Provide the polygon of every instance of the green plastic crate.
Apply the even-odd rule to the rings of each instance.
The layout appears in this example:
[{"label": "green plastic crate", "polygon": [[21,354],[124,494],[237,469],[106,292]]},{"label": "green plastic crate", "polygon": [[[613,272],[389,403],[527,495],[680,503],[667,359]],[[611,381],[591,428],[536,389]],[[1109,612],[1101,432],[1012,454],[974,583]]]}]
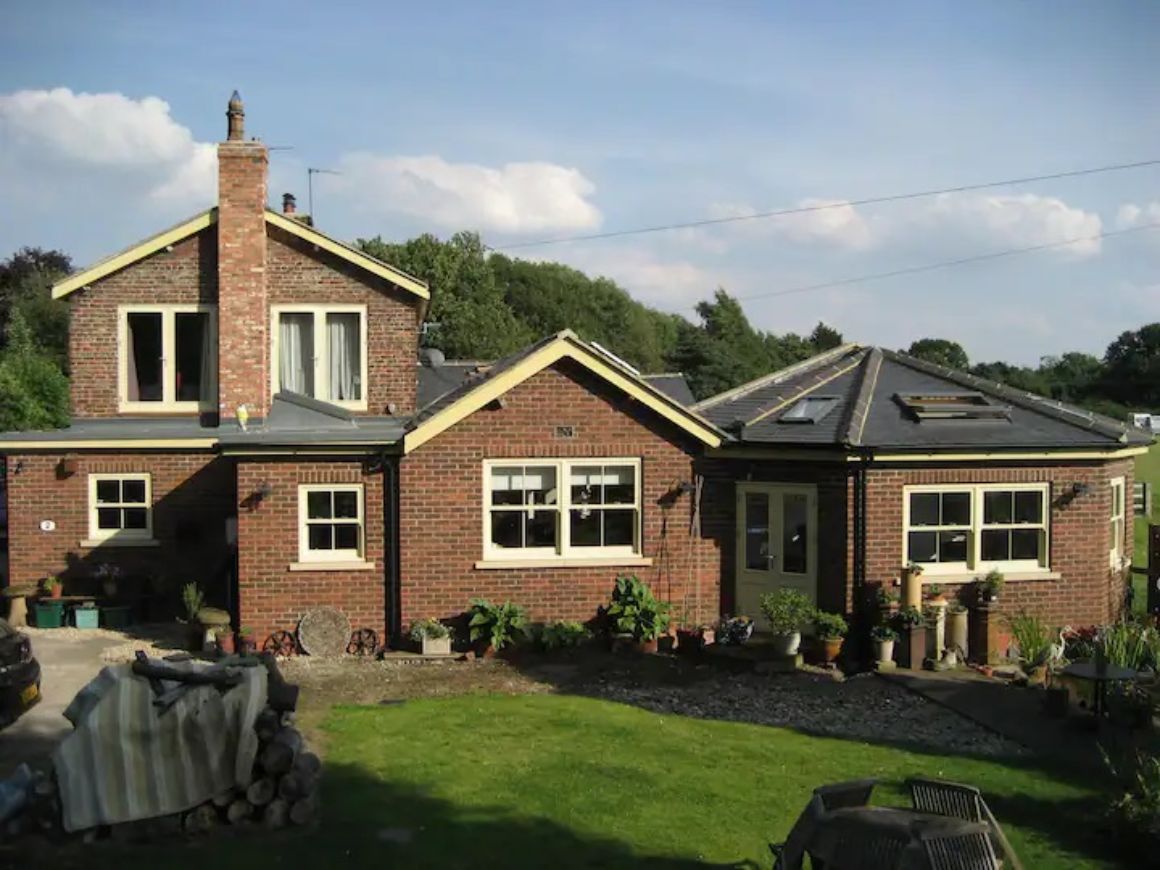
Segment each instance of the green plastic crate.
[{"label": "green plastic crate", "polygon": [[128,606],[109,606],[101,608],[101,617],[105,628],[112,629],[122,629],[128,627],[131,622],[131,608]]},{"label": "green plastic crate", "polygon": [[99,610],[95,607],[77,607],[73,609],[73,621],[76,628],[94,629],[99,627]]},{"label": "green plastic crate", "polygon": [[38,602],[34,607],[36,627],[41,628],[60,628],[63,624],[64,606],[62,602]]}]

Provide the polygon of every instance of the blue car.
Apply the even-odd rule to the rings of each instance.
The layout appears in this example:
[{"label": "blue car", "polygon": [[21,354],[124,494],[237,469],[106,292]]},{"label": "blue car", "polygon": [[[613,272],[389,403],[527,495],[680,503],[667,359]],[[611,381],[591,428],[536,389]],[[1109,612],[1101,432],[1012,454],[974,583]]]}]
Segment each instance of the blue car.
[{"label": "blue car", "polygon": [[6,621],[0,618],[0,729],[8,726],[40,700],[40,689],[41,671],[39,663],[32,655],[31,643],[29,637],[15,629]]}]

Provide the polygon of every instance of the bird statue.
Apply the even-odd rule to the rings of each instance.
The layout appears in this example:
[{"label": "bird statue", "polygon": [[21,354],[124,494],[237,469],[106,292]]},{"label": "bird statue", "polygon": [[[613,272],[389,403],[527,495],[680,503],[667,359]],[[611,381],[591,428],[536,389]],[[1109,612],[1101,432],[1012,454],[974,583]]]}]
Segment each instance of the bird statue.
[{"label": "bird statue", "polygon": [[1072,626],[1068,625],[1061,628],[1059,632],[1059,639],[1058,643],[1053,643],[1049,645],[1045,663],[1051,671],[1065,663],[1066,635],[1073,632]]},{"label": "bird statue", "polygon": [[249,412],[246,404],[240,404],[236,411],[236,417],[242,431],[247,431],[247,424],[249,417]]}]

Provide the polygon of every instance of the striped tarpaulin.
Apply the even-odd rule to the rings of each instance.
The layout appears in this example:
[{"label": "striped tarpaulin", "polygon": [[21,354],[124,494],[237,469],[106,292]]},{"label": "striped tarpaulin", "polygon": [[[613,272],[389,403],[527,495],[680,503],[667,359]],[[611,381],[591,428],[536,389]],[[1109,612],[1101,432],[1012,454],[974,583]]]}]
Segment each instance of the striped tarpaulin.
[{"label": "striped tarpaulin", "polygon": [[[129,663],[107,667],[76,696],[65,713],[76,729],[59,745],[53,757],[59,785],[65,830],[71,832],[103,824],[120,823],[185,811],[232,787],[248,786],[259,742],[252,726],[267,697],[267,673],[265,667],[242,667],[242,683],[223,692],[214,686],[193,686],[163,713],[153,705],[155,696],[148,679],[133,674]],[[176,666],[186,669],[206,669],[210,665],[188,661]],[[165,689],[178,684],[165,681]]]}]

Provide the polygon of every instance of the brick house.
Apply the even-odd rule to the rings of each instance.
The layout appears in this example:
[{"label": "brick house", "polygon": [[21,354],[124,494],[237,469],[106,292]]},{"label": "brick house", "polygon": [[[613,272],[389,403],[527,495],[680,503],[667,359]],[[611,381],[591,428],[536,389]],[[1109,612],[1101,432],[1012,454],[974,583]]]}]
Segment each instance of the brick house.
[{"label": "brick house", "polygon": [[798,584],[827,609],[852,610],[857,589],[891,581],[907,559],[927,565],[927,578],[958,586],[999,565],[1012,581],[1006,605],[1034,607],[1054,622],[1104,622],[1119,610],[1131,534],[1124,498],[1145,439],[1109,421],[878,349],[846,346],[691,407],[678,376],[643,376],[611,354],[565,330],[495,363],[463,365],[417,356],[430,291],[422,282],[323,234],[285,205],[282,214],[267,209],[267,148],[243,136],[243,107],[230,102],[228,140],[220,144],[218,206],[69,277],[52,291],[70,303],[72,425],[56,432],[0,433],[9,502],[9,583],[25,584],[56,573],[76,590],[91,584],[98,565],[120,565],[125,588],[151,615],[172,616],[180,583],[195,581],[262,639],[322,604],[341,608],[356,626],[393,640],[415,618],[455,616],[476,596],[522,603],[536,619],[588,619],[606,599],[616,574],[633,571],[651,584],[683,621],[710,621],[724,612],[756,612],[759,595],[777,585]]}]

